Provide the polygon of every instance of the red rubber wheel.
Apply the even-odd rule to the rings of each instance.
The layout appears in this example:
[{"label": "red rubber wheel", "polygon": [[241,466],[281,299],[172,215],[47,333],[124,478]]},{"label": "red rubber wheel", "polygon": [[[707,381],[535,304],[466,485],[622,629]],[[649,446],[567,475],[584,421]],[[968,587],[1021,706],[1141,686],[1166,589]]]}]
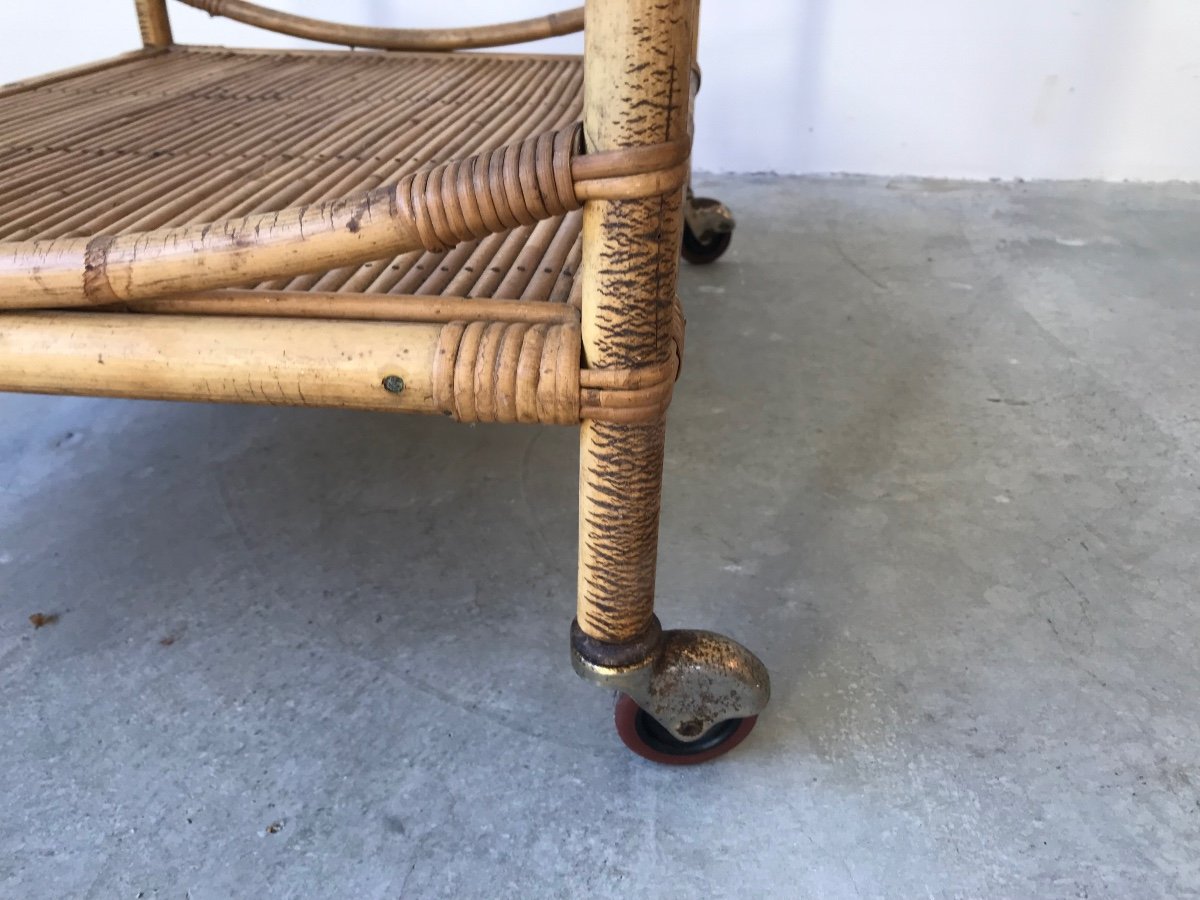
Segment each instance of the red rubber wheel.
[{"label": "red rubber wheel", "polygon": [[617,694],[614,715],[617,733],[624,744],[636,754],[651,761],[667,765],[696,765],[723,755],[733,749],[747,737],[757,722],[757,716],[728,720],[715,725],[695,741],[685,742],[676,738],[625,694]]}]

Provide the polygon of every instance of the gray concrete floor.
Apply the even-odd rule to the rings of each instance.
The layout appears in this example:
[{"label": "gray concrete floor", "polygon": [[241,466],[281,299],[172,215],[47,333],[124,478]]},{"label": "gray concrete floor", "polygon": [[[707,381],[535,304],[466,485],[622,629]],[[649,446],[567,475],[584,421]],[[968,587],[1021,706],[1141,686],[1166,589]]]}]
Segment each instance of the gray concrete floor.
[{"label": "gray concrete floor", "polygon": [[[1200,188],[708,178],[700,186],[737,209],[741,227],[727,259],[684,274],[690,351],[671,419],[660,574],[660,612],[667,625],[722,629],[760,652],[773,671],[775,698],[755,733],[733,756],[696,770],[660,769],[626,753],[610,728],[611,699],[571,674],[565,641],[574,592],[575,432],[340,413],[3,396],[0,414],[0,897],[895,897],[1180,897],[1200,895],[1200,610],[1197,606],[1200,415]],[[33,612],[60,616],[35,631]]]}]

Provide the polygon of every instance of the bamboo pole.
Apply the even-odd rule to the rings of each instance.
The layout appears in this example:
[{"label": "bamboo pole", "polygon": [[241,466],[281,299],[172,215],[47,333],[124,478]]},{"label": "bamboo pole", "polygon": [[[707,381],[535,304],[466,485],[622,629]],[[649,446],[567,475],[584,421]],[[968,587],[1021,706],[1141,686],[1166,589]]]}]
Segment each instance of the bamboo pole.
[{"label": "bamboo pole", "polygon": [[584,11],[581,7],[531,19],[470,28],[424,29],[391,29],[335,23],[286,13],[241,0],[181,0],[189,6],[259,28],[311,40],[372,49],[415,51],[448,51],[509,45],[582,31],[584,26]]},{"label": "bamboo pole", "polygon": [[[177,48],[192,53],[204,53],[229,57],[248,57],[279,56],[295,58],[311,57],[318,58],[327,57],[333,51],[324,47],[313,48],[301,47],[235,47],[219,45],[191,44],[177,44]],[[484,49],[472,50],[472,58],[509,62],[520,61],[542,61],[581,62],[581,55],[577,53],[519,52],[501,49],[493,50]],[[410,58],[419,56],[444,57],[448,55],[445,51],[427,50],[403,51]]]},{"label": "bamboo pole", "polygon": [[173,39],[165,0],[135,0],[140,31],[144,46],[156,48],[167,47],[173,43]]},{"label": "bamboo pole", "polygon": [[241,316],[280,318],[438,323],[457,321],[488,321],[556,324],[578,322],[578,312],[567,304],[435,296],[229,289],[174,297],[137,301],[127,305],[136,312],[159,314]]},{"label": "bamboo pole", "polygon": [[[581,431],[579,525],[578,624],[587,636],[613,643],[629,643],[644,633],[652,620],[665,426],[661,418],[650,424],[624,424],[584,420]],[[629,368],[666,363],[671,349],[670,329],[682,225],[682,190],[677,188],[660,196],[629,200],[591,200],[584,207],[581,288],[583,346],[588,369]],[[588,152],[614,150],[679,141],[689,130],[692,0],[588,0],[585,61],[584,138]]]},{"label": "bamboo pole", "polygon": [[31,309],[104,304],[242,283],[253,283],[279,276],[361,263],[422,247],[413,219],[396,215],[395,189],[383,188],[356,196],[204,225],[188,225],[139,234],[20,242],[0,242],[0,307]]},{"label": "bamboo pole", "polygon": [[0,390],[35,393],[278,405],[332,407],[401,412],[437,412],[431,380],[442,325],[412,324],[167,316],[51,312],[0,314]]}]

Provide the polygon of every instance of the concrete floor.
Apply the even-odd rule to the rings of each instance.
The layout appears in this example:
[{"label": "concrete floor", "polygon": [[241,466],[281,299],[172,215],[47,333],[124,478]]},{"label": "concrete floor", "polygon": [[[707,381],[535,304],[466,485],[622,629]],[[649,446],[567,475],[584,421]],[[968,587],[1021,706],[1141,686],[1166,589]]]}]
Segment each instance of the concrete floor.
[{"label": "concrete floor", "polygon": [[[1132,898],[1200,896],[1200,489],[1200,188],[716,178],[700,185],[737,209],[741,225],[728,258],[684,275],[690,351],[672,415],[662,539],[660,612],[666,624],[726,630],[760,653],[773,671],[775,698],[750,740],[724,761],[688,771],[658,768],[626,753],[611,730],[611,698],[571,674],[566,639],[574,586],[575,432],[341,413],[3,396],[0,415],[0,897],[431,897]],[[36,631],[27,617],[38,611],[60,619]]]}]

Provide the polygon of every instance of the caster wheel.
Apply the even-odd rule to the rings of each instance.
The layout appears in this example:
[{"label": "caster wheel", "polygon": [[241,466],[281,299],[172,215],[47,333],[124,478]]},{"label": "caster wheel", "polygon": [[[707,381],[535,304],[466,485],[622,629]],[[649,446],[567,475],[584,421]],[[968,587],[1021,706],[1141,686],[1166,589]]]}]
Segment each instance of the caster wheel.
[{"label": "caster wheel", "polygon": [[623,743],[636,754],[654,762],[669,765],[692,765],[705,762],[725,754],[742,742],[756,725],[757,716],[727,720],[714,726],[694,741],[682,741],[676,738],[625,694],[618,694],[614,714],[617,732]]},{"label": "caster wheel", "polygon": [[714,234],[706,241],[701,241],[685,223],[681,254],[686,261],[693,264],[699,265],[712,263],[724,254],[730,245],[732,238],[732,233],[728,231]]}]

